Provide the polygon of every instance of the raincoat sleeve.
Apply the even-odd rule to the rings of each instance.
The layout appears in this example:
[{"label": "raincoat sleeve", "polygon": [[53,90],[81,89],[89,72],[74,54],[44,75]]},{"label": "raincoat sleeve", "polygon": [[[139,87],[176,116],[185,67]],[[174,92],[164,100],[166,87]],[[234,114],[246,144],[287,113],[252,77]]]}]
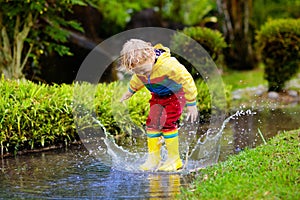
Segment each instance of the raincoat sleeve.
[{"label": "raincoat sleeve", "polygon": [[168,68],[169,70],[168,74],[169,78],[182,85],[183,90],[185,94],[186,104],[186,106],[192,106],[196,105],[197,89],[197,88],[194,81],[192,76],[191,75],[182,64],[181,64],[174,58],[170,58],[165,64],[169,66]]},{"label": "raincoat sleeve", "polygon": [[133,74],[133,75],[130,81],[128,90],[132,93],[134,94],[136,92],[144,87],[144,85],[142,81],[138,78],[136,74]]}]

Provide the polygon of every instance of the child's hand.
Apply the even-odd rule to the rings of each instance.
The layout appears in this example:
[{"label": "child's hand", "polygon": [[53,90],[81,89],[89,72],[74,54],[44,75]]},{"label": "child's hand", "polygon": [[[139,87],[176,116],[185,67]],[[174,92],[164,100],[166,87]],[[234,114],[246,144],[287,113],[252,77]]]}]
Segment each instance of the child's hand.
[{"label": "child's hand", "polygon": [[187,116],[186,120],[188,121],[190,117],[191,122],[192,122],[196,121],[198,114],[197,106],[196,105],[194,106],[187,106]]},{"label": "child's hand", "polygon": [[127,92],[123,94],[122,99],[121,97],[120,102],[124,102],[123,101],[128,99],[134,94],[128,91]]}]

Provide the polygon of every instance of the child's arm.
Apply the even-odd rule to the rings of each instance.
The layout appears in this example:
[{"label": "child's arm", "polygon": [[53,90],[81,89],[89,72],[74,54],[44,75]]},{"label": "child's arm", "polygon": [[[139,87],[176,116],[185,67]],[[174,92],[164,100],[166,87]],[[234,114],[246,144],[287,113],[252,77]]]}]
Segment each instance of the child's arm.
[{"label": "child's arm", "polygon": [[194,81],[192,76],[191,75],[182,64],[181,64],[174,58],[170,58],[164,63],[162,68],[165,72],[161,72],[167,74],[169,78],[170,79],[176,82],[177,84],[181,84],[184,92],[185,93],[186,105],[188,106],[192,106],[196,105],[197,89],[197,88]]},{"label": "child's arm", "polygon": [[144,87],[143,82],[135,75],[137,74],[134,74],[131,79],[129,85],[128,91],[124,93],[121,99],[120,98],[120,102],[122,102],[127,99],[129,99],[132,95],[143,87]]},{"label": "child's arm", "polygon": [[169,72],[169,78],[173,80],[178,83],[181,83],[185,94],[186,103],[187,111],[187,119],[188,121],[190,117],[190,121],[193,122],[197,120],[198,112],[197,105],[196,107],[197,88],[194,81],[192,76],[191,75],[182,64],[180,64],[177,60],[171,59],[169,61],[169,65],[172,66],[171,70]]},{"label": "child's arm", "polygon": [[186,120],[188,121],[190,117],[190,119],[191,123],[192,122],[196,121],[198,114],[198,110],[196,105],[192,106],[187,106],[187,116]]},{"label": "child's arm", "polygon": [[134,94],[129,91],[128,91],[126,92],[125,92],[120,100],[120,102],[124,102],[123,101],[128,99]]}]

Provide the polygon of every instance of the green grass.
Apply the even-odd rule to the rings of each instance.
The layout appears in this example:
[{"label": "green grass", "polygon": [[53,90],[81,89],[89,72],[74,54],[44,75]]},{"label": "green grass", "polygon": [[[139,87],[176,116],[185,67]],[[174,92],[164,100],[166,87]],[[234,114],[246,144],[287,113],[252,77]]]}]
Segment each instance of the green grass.
[{"label": "green grass", "polygon": [[300,129],[288,132],[283,132],[273,138],[264,145],[251,150],[247,149],[243,152],[235,156],[232,156],[226,161],[205,169],[200,172],[195,181],[189,188],[183,189],[181,194],[178,198],[183,199],[292,199],[290,200],[300,199],[300,189],[299,185],[300,179],[300,147],[299,145],[300,139],[299,135]]},{"label": "green grass", "polygon": [[231,70],[224,72],[224,74],[222,76],[224,84],[233,86],[232,87],[232,90],[240,89],[250,87],[255,87],[262,84],[265,85],[267,85],[267,81],[263,79],[264,73],[264,71],[262,66],[261,66],[258,68],[253,70],[241,71],[237,71]]}]

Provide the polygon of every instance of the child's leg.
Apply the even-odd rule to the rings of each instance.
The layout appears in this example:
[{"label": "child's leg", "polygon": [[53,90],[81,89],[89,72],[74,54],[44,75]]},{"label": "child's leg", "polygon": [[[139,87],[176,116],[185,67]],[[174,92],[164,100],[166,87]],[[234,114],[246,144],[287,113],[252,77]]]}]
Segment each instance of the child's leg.
[{"label": "child's leg", "polygon": [[[152,167],[159,163],[157,163],[158,157],[160,161],[160,153],[161,143],[157,143],[159,140],[158,136],[163,135],[164,137],[168,152],[168,157],[166,161],[159,169],[165,171],[173,171],[178,169],[182,167],[182,162],[179,155],[179,148],[178,135],[177,122],[180,117],[182,113],[183,107],[185,104],[185,100],[183,97],[184,92],[182,92],[169,96],[171,97],[159,99],[153,97],[150,101],[150,110],[146,125],[147,125],[148,147],[149,155],[147,160],[142,166],[147,170],[150,167],[144,167],[148,165]],[[153,153],[155,148],[155,150],[159,149],[158,153]]]},{"label": "child's leg", "polygon": [[150,109],[147,121],[146,120],[147,130],[147,138],[148,152],[148,156],[146,162],[140,166],[141,171],[142,170],[152,170],[156,169],[159,164],[161,160],[160,150],[162,145],[160,139],[162,135],[161,131],[160,130],[162,126],[161,118],[163,111],[164,113],[164,108],[160,105],[159,105],[154,97],[150,100]]},{"label": "child's leg", "polygon": [[159,100],[158,100],[153,97],[152,98],[150,101],[150,108],[148,116],[146,123],[147,129],[157,130],[161,130],[166,121],[166,113],[165,109],[162,105],[158,104],[160,103]]},{"label": "child's leg", "polygon": [[170,102],[165,106],[166,116],[166,121],[162,130],[163,136],[165,140],[166,148],[167,146],[168,155],[167,159],[159,169],[159,170],[164,171],[174,171],[178,169],[182,168],[183,165],[181,159],[180,160],[179,148],[178,131],[177,122],[182,114],[183,106],[185,103],[184,99],[174,95]]},{"label": "child's leg", "polygon": [[168,153],[167,159],[163,164],[158,170],[163,171],[175,171],[179,169],[183,166],[182,162],[180,158],[179,150],[178,131],[179,130],[175,129],[171,131],[164,131],[163,134],[165,141],[166,146]]},{"label": "child's leg", "polygon": [[162,144],[161,145],[160,136],[163,135],[159,132],[148,131],[147,136],[148,154],[148,156],[146,162],[141,165],[140,168],[142,170],[152,170],[156,169],[160,162],[161,158],[160,152]]}]

